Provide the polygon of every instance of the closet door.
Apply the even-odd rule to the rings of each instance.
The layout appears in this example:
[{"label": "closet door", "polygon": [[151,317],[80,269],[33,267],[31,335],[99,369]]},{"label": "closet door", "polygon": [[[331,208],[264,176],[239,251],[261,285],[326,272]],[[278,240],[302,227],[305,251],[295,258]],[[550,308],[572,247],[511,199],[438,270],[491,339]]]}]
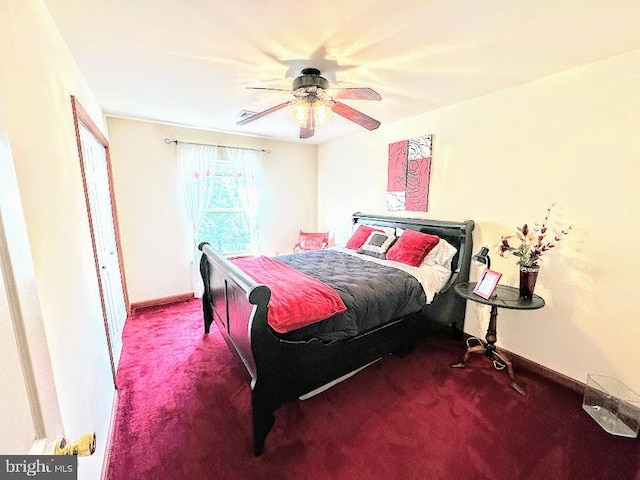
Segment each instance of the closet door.
[{"label": "closet door", "polygon": [[116,218],[111,186],[112,184],[109,165],[108,143],[76,101],[73,99],[77,122],[76,128],[89,218],[105,325],[113,373],[115,382],[117,368],[122,348],[122,333],[128,310],[127,305],[126,291],[121,263],[121,257],[118,243]]}]

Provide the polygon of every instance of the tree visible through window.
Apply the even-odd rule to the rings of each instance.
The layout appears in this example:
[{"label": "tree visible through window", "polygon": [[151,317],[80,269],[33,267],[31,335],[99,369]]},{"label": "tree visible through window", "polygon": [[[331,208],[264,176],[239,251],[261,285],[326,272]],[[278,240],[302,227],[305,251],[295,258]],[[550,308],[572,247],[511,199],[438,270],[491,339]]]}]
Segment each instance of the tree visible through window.
[{"label": "tree visible through window", "polygon": [[248,220],[247,207],[244,206],[239,194],[239,173],[233,168],[233,164],[229,161],[218,160],[214,177],[214,186],[212,198],[206,210],[205,217],[201,224],[198,237],[199,242],[208,242],[215,251],[222,254],[247,253],[251,251],[251,231]]}]

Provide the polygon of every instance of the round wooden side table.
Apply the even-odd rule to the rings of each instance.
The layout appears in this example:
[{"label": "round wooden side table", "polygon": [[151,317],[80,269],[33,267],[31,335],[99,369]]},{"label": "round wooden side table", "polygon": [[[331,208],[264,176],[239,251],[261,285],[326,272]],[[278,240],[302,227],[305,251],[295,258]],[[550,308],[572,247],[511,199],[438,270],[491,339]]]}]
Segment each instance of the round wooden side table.
[{"label": "round wooden side table", "polygon": [[[526,395],[524,388],[516,382],[511,361],[502,353],[498,351],[495,345],[497,338],[497,326],[498,308],[503,308],[521,310],[530,310],[542,308],[545,304],[544,298],[534,294],[532,298],[523,298],[519,296],[519,289],[510,286],[498,285],[493,295],[488,299],[479,296],[473,292],[477,282],[466,282],[455,285],[454,289],[457,294],[468,300],[491,306],[489,326],[484,340],[474,337],[468,338],[467,343],[468,347],[462,359],[450,367],[457,368],[464,368],[471,353],[480,354],[486,354],[493,362],[495,367],[500,370],[506,367],[511,381],[511,387],[522,395]],[[471,346],[469,342],[477,344]]]}]

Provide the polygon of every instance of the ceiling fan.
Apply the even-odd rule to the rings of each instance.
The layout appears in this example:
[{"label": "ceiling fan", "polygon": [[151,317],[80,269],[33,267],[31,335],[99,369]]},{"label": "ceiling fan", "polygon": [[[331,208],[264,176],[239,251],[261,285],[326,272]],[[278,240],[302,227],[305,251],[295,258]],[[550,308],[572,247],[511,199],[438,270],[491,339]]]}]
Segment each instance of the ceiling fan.
[{"label": "ceiling fan", "polygon": [[[294,98],[263,111],[246,116],[237,122],[237,125],[244,125],[289,106],[293,106],[291,114],[294,122],[300,126],[300,138],[309,138],[314,135],[316,126],[326,123],[333,112],[369,130],[374,130],[380,126],[380,122],[353,108],[339,101],[345,99],[368,100],[381,101],[381,95],[370,88],[332,88],[328,94],[329,82],[320,75],[320,70],[313,68],[304,68],[300,76],[294,79],[290,93],[293,94]],[[289,91],[284,89],[260,87],[246,87],[258,90]]]}]

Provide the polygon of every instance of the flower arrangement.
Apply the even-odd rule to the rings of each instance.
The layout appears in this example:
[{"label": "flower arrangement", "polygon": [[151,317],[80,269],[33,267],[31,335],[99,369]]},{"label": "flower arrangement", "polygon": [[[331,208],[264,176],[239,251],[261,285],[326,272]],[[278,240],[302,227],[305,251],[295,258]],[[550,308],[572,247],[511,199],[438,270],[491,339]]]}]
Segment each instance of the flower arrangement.
[{"label": "flower arrangement", "polygon": [[502,236],[501,241],[497,248],[498,254],[502,257],[512,254],[518,258],[517,264],[524,267],[537,268],[540,257],[546,252],[554,248],[557,243],[572,229],[572,225],[556,234],[549,241],[546,236],[549,234],[547,225],[554,203],[547,210],[547,212],[541,225],[536,223],[532,229],[526,223],[521,227],[516,228],[517,232],[515,236],[521,243],[516,247],[512,246],[508,243],[514,236]]}]

